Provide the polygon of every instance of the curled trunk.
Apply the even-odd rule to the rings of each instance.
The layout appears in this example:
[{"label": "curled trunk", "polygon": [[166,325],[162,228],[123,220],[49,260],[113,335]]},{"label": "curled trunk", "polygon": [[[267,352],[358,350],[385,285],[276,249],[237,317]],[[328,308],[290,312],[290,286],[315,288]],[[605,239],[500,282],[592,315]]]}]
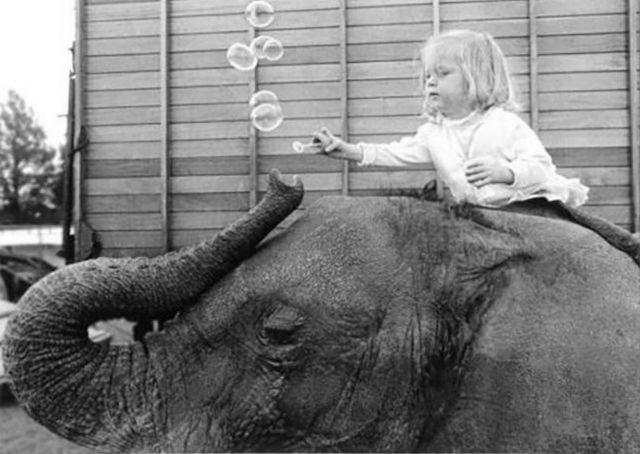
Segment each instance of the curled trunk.
[{"label": "curled trunk", "polygon": [[275,170],[270,176],[267,194],[253,210],[212,239],[182,250],[154,258],[114,259],[103,258],[71,265],[49,275],[30,289],[19,303],[19,310],[9,323],[5,337],[4,358],[17,398],[32,417],[61,436],[89,446],[109,446],[118,450],[148,449],[153,447],[155,431],[147,398],[153,398],[158,386],[144,344],[140,343],[124,346],[97,345],[88,340],[87,327],[97,321],[115,318],[166,318],[196,300],[198,296],[251,254],[256,245],[279,223],[299,205],[303,193],[301,183],[289,186],[281,182]]}]

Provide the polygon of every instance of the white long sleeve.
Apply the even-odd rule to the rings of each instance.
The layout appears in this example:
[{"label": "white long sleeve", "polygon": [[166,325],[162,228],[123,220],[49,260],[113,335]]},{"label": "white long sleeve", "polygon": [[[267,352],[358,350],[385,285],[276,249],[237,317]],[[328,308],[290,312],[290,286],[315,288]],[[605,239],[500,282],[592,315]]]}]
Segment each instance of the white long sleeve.
[{"label": "white long sleeve", "polygon": [[[438,122],[427,122],[420,127],[415,135],[387,144],[358,143],[364,155],[360,165],[391,166],[408,166],[414,164],[433,162],[439,176],[449,188],[456,200],[487,206],[498,207],[512,202],[545,196],[548,200],[560,200],[573,206],[581,205],[586,200],[588,189],[576,179],[566,179],[558,174],[550,156],[533,130],[518,116],[501,108],[495,107],[485,112],[475,112],[463,119]],[[514,175],[514,182],[510,184],[490,184],[477,189],[466,180],[464,169],[466,160],[486,156],[494,156],[506,160]]]},{"label": "white long sleeve", "polygon": [[413,164],[417,164],[431,162],[431,159],[424,135],[423,125],[414,136],[405,137],[400,140],[385,144],[381,144],[359,143],[358,145],[361,149],[363,154],[361,165],[366,166],[407,166]]}]

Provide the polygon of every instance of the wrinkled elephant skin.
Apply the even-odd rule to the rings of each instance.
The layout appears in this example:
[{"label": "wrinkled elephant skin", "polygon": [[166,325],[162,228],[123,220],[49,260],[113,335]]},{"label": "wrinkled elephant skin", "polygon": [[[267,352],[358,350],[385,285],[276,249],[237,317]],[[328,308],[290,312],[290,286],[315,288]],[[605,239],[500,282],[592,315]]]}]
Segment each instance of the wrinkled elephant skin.
[{"label": "wrinkled elephant skin", "polygon": [[[56,310],[30,312],[46,288],[37,286],[28,293],[5,354],[15,380],[17,394],[34,417],[62,435],[83,444],[107,449],[180,452],[235,451],[628,452],[640,451],[640,271],[633,261],[588,230],[564,221],[492,210],[456,209],[405,197],[329,197],[318,200],[290,227],[250,250],[242,263],[207,281],[205,287],[164,312],[180,311],[162,332],[148,335],[143,342],[127,347],[88,346],[76,333],[96,317],[81,312],[81,328],[65,331],[63,353],[48,354],[49,344],[36,351],[39,338],[22,342],[21,326],[39,326],[44,334],[57,323]],[[121,300],[140,278],[105,281],[102,267],[84,271],[79,278],[70,266],[57,280],[101,289],[99,301]],[[55,392],[39,392],[47,376],[55,377]],[[126,310],[121,302],[110,304],[109,317]],[[47,375],[25,378],[37,365]],[[63,357],[64,351],[87,349],[82,355]],[[72,378],[80,376],[91,386],[79,386]],[[72,303],[91,311],[96,304]],[[54,410],[62,405],[75,405],[71,411]],[[138,310],[153,306],[153,298]],[[61,298],[70,305],[74,295]]]}]

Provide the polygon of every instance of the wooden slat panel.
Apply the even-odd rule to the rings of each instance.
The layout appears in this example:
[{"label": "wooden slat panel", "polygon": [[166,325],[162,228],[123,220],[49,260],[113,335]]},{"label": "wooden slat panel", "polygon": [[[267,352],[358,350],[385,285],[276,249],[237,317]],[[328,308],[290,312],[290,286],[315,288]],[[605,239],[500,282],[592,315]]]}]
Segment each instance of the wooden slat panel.
[{"label": "wooden slat panel", "polygon": [[624,109],[628,109],[628,97],[626,92],[622,90],[614,91],[598,91],[565,93],[542,93],[539,97],[539,106],[541,112],[548,111],[589,110]]},{"label": "wooden slat panel", "polygon": [[630,143],[629,136],[629,130],[625,129],[593,130],[574,130],[576,131],[566,130],[541,131],[540,136],[543,143],[549,148],[594,147],[628,147]]},{"label": "wooden slat panel", "polygon": [[210,211],[214,209],[217,211],[247,211],[249,208],[249,198],[248,193],[237,192],[235,193],[195,193],[173,194],[171,201],[171,211],[175,213],[180,213],[186,211]]},{"label": "wooden slat panel", "polygon": [[[338,191],[341,189],[342,181],[342,176],[340,172],[334,173],[311,173],[299,176],[303,181],[306,190],[313,191],[325,190],[332,191]],[[259,191],[266,191],[268,174],[260,174],[258,187]],[[291,182],[292,175],[283,174],[287,181]]]},{"label": "wooden slat panel", "polygon": [[[185,16],[212,15],[227,14],[238,14],[242,15],[248,2],[245,0],[217,0],[214,2],[204,2],[200,0],[182,0],[174,3],[173,8],[173,13],[174,17]],[[339,5],[339,0],[324,0],[320,2],[302,2],[299,0],[271,0],[270,3],[274,6],[274,10],[277,12],[276,19],[278,14],[290,11],[307,11],[311,14],[315,14],[315,11],[327,9],[336,9]]]},{"label": "wooden slat panel", "polygon": [[100,195],[122,195],[145,194],[159,194],[159,179],[155,177],[141,177],[133,179],[111,178],[89,179],[85,180],[85,196]]},{"label": "wooden slat panel", "polygon": [[158,0],[144,2],[133,2],[125,4],[86,5],[86,21],[89,22],[123,20],[156,19],[159,17],[160,9]]},{"label": "wooden slat panel", "polygon": [[87,101],[86,108],[118,107],[159,106],[159,89],[139,89],[137,90],[120,90],[98,91],[92,91],[87,93]]},{"label": "wooden slat panel", "polygon": [[[283,57],[279,60],[274,62],[270,61],[267,65],[274,66],[312,64],[335,63],[339,62],[339,48],[335,45],[325,45],[322,46],[288,47]],[[229,64],[226,56],[226,49],[224,50],[196,51],[190,52],[179,52],[171,54],[172,68],[191,69],[229,68]]]},{"label": "wooden slat panel", "polygon": [[606,0],[608,1],[596,0],[568,1],[563,0],[538,0],[538,14],[540,17],[551,16],[569,16],[584,15],[607,14],[624,12],[626,9],[625,0]]},{"label": "wooden slat panel", "polygon": [[105,90],[120,90],[143,89],[158,89],[160,85],[160,72],[137,72],[135,73],[99,74],[93,74],[89,73],[86,78],[87,82],[86,86],[88,91]]},{"label": "wooden slat panel", "polygon": [[85,0],[86,5],[110,4],[135,3],[154,1],[158,1],[156,0]]},{"label": "wooden slat panel", "polygon": [[596,216],[602,217],[614,223],[627,225],[631,223],[632,216],[631,211],[631,207],[627,205],[586,205],[584,208],[585,211]]},{"label": "wooden slat panel", "polygon": [[249,160],[248,156],[229,156],[227,157],[200,157],[176,158],[172,159],[171,171],[171,175],[177,176],[214,175],[222,175],[247,174],[249,170]]},{"label": "wooden slat panel", "polygon": [[241,104],[210,104],[179,106],[171,108],[170,118],[174,124],[181,123],[219,121],[224,121],[241,120],[246,122],[249,117],[249,107],[246,101]]},{"label": "wooden slat panel", "polygon": [[[409,24],[419,22],[423,24],[431,21],[432,11],[432,6],[426,3],[415,5],[398,5],[392,8],[353,8],[349,0],[347,12],[347,23],[348,27],[352,27],[368,25]],[[427,37],[423,27],[423,40]]]},{"label": "wooden slat panel", "polygon": [[528,11],[527,1],[519,0],[521,1],[484,1],[464,3],[459,4],[451,2],[440,2],[441,10],[440,14],[442,18],[454,18],[458,20],[468,19],[472,20],[489,19],[522,18],[527,17]]},{"label": "wooden slat panel", "polygon": [[629,186],[595,186],[590,189],[588,202],[587,200],[587,205],[631,205],[631,192]]},{"label": "wooden slat panel", "polygon": [[159,212],[160,208],[159,199],[159,195],[141,194],[139,195],[112,195],[90,196],[85,198],[86,213],[138,213]]},{"label": "wooden slat panel", "polygon": [[160,108],[155,106],[153,107],[136,107],[96,109],[87,109],[86,118],[89,124],[97,126],[110,125],[158,124],[160,120]]},{"label": "wooden slat panel", "polygon": [[158,139],[160,131],[159,125],[148,125],[130,125],[108,126],[93,126],[89,128],[89,133],[93,143],[122,141],[123,142],[131,142],[154,141]]},{"label": "wooden slat panel", "polygon": [[599,129],[624,128],[628,126],[628,111],[624,110],[600,110],[596,112],[592,111],[572,111],[546,112],[540,114],[540,129],[545,130],[580,129]]},{"label": "wooden slat panel", "polygon": [[[188,34],[233,31],[245,30],[248,26],[243,14],[238,14],[242,9],[234,11],[234,13],[222,15],[215,15],[211,14],[192,16],[182,16],[187,13],[180,8],[173,7],[172,33],[177,34]],[[327,9],[329,10],[301,11],[284,11],[278,10],[274,16],[274,20],[265,31],[269,33],[283,28],[290,29],[306,29],[318,27],[329,27],[338,25],[337,9]]]},{"label": "wooden slat panel", "polygon": [[224,192],[249,192],[249,185],[248,176],[244,175],[219,175],[215,176],[211,176],[171,177],[172,194],[189,193]]},{"label": "wooden slat panel", "polygon": [[87,216],[87,221],[95,230],[102,231],[143,230],[158,230],[161,225],[160,213],[120,213],[116,216],[112,214],[101,214],[89,213]]},{"label": "wooden slat panel", "polygon": [[159,230],[155,231],[148,230],[146,231],[105,231],[99,233],[100,242],[105,250],[120,248],[160,248],[161,244],[161,235]]},{"label": "wooden slat panel", "polygon": [[538,32],[540,36],[549,35],[576,34],[583,34],[619,32],[623,31],[626,27],[625,19],[623,14],[598,14],[600,15],[588,16],[550,17],[538,19]]},{"label": "wooden slat panel", "polygon": [[261,156],[259,163],[258,172],[262,174],[267,174],[272,169],[277,168],[281,172],[287,174],[296,174],[301,175],[307,173],[322,173],[320,172],[333,173],[342,171],[342,162],[338,160],[328,158],[324,156],[314,155],[284,154],[286,155],[277,155]]},{"label": "wooden slat panel", "polygon": [[[115,141],[110,143],[91,143],[88,153],[83,154],[86,161],[90,161],[94,159],[106,160],[113,159],[142,159],[159,158],[160,146],[160,142],[132,142],[128,143]],[[108,165],[108,163],[103,163],[103,165]]]},{"label": "wooden slat panel", "polygon": [[628,148],[624,147],[586,147],[582,148],[550,148],[548,150],[556,165],[562,167],[568,167],[578,163],[584,167],[620,167],[629,166],[630,162],[630,153]]},{"label": "wooden slat panel", "polygon": [[[232,103],[236,102],[243,103],[247,103],[251,95],[246,85],[227,86],[190,87],[186,88],[173,88],[171,91],[172,96],[171,101],[173,106],[216,103]],[[283,99],[282,98],[279,92],[279,99]]]},{"label": "wooden slat panel", "polygon": [[117,160],[111,159],[106,161],[94,159],[87,161],[86,172],[86,177],[91,179],[96,178],[125,178],[148,177],[155,177],[160,176],[159,159],[139,159]]},{"label": "wooden slat panel", "polygon": [[143,19],[141,20],[127,20],[103,22],[94,22],[87,29],[87,39],[108,38],[123,38],[128,37],[157,36],[159,33],[159,19]]},{"label": "wooden slat panel", "polygon": [[630,178],[629,169],[625,167],[612,167],[604,168],[582,167],[565,167],[560,169],[560,173],[565,176],[571,178],[575,177],[580,179],[586,186],[601,186],[624,185],[628,185],[630,182]]},{"label": "wooden slat panel", "polygon": [[188,140],[209,139],[242,138],[246,137],[247,131],[247,121],[228,121],[226,122],[185,123],[171,125],[171,134],[172,140]]},{"label": "wooden slat panel", "polygon": [[248,139],[244,137],[245,138],[231,139],[188,140],[178,141],[173,141],[171,145],[172,152],[172,156],[176,158],[185,157],[207,157],[248,155]]},{"label": "wooden slat panel", "polygon": [[92,56],[85,59],[86,68],[93,74],[100,73],[142,72],[159,71],[160,67],[160,61],[159,54],[153,53],[154,54],[140,55],[110,56]]},{"label": "wooden slat panel", "polygon": [[221,229],[227,226],[243,215],[246,211],[202,211],[198,212],[182,212],[178,215],[171,217],[171,227],[173,230],[192,229]]},{"label": "wooden slat panel", "polygon": [[539,37],[538,43],[540,55],[551,54],[560,54],[564,53],[573,54],[603,52],[623,52],[626,48],[626,35],[623,33],[607,33],[609,34],[586,35],[552,36]]},{"label": "wooden slat panel", "polygon": [[158,52],[159,46],[159,36],[153,36],[149,37],[118,38],[98,39],[88,39],[86,48],[87,50],[86,56],[109,55],[124,55],[147,54],[154,54]]}]

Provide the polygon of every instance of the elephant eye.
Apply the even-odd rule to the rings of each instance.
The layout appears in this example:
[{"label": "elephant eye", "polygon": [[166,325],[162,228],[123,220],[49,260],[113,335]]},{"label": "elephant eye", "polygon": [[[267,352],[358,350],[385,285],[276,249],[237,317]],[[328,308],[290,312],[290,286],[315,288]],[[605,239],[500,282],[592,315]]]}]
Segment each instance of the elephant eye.
[{"label": "elephant eye", "polygon": [[295,339],[295,333],[299,327],[303,324],[303,318],[297,309],[286,306],[280,306],[264,320],[262,330],[262,337],[271,343],[279,345],[285,345],[293,343]]},{"label": "elephant eye", "polygon": [[285,330],[281,329],[265,328],[264,331],[264,337],[271,343],[281,345],[285,345],[293,343],[295,330]]}]

